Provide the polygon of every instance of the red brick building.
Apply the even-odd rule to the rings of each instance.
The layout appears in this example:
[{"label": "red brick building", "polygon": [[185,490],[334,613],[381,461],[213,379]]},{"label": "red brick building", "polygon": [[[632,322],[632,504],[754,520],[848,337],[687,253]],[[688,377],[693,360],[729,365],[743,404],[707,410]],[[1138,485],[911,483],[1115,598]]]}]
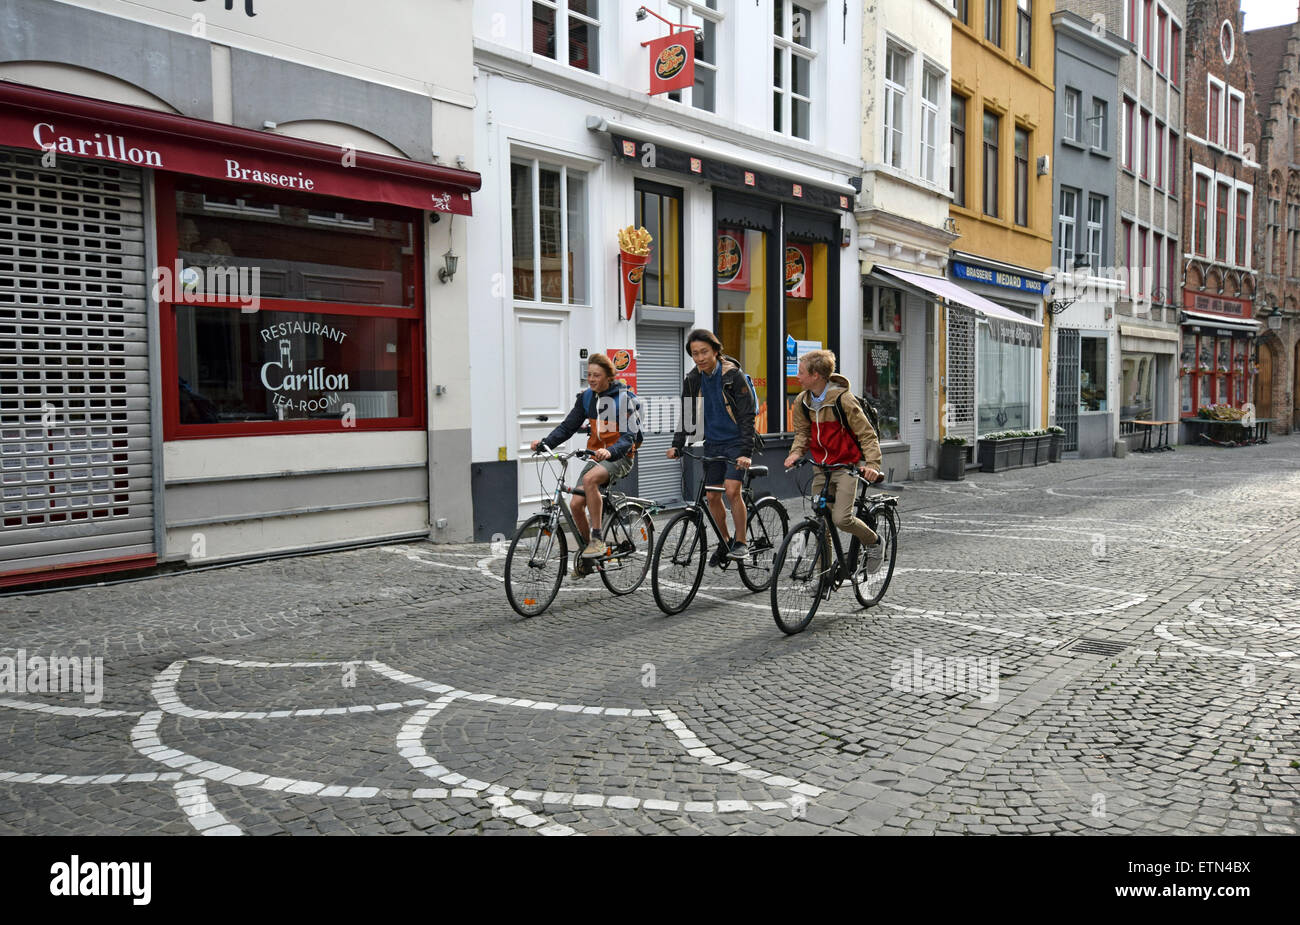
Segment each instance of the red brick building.
[{"label": "red brick building", "polygon": [[1184,290],[1181,316],[1180,403],[1182,416],[1195,415],[1199,407],[1217,404],[1244,405],[1253,399],[1252,354],[1257,323],[1257,264],[1254,241],[1260,129],[1251,64],[1241,26],[1244,20],[1238,0],[1189,0],[1186,28],[1185,123],[1186,146],[1183,167],[1184,229]]},{"label": "red brick building", "polygon": [[1256,244],[1259,272],[1257,313],[1264,325],[1257,351],[1258,370],[1255,380],[1255,400],[1258,416],[1275,418],[1275,430],[1284,431],[1300,427],[1295,400],[1300,391],[1300,22],[1253,31],[1247,34],[1255,78],[1256,101],[1261,120],[1260,179],[1262,201],[1258,205]]}]

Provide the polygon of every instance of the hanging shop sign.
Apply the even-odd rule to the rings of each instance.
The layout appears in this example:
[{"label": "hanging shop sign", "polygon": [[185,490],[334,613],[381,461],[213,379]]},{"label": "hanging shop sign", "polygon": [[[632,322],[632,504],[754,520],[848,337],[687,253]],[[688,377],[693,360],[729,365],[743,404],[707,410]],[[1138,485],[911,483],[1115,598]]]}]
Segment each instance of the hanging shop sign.
[{"label": "hanging shop sign", "polygon": [[791,298],[807,299],[812,297],[811,269],[812,265],[812,247],[800,244],[787,244],[785,249],[784,280],[786,295]]},{"label": "hanging shop sign", "polygon": [[606,353],[615,368],[615,379],[623,383],[628,388],[635,392],[637,385],[637,369],[634,348],[608,348]]},{"label": "hanging shop sign", "polygon": [[658,94],[692,87],[694,83],[694,31],[678,33],[647,42],[650,54],[650,95]]},{"label": "hanging shop sign", "polygon": [[744,229],[720,228],[717,235],[716,256],[716,281],[718,289],[749,292],[749,272],[745,249],[745,234]]}]

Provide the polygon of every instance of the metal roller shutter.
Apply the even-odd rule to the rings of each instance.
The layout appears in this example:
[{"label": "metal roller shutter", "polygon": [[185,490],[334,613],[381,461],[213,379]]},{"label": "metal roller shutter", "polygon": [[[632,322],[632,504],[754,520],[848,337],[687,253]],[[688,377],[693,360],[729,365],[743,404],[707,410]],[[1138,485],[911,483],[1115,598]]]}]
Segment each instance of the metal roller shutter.
[{"label": "metal roller shutter", "polygon": [[666,432],[660,433],[647,432],[642,445],[637,454],[638,494],[667,505],[681,502],[681,462],[667,459],[665,454],[671,443],[676,420],[671,411],[680,407],[679,399],[684,372],[683,331],[679,327],[642,325],[637,328],[637,391],[647,409],[648,424]]},{"label": "metal roller shutter", "polygon": [[974,445],[976,438],[976,385],[975,381],[976,363],[976,318],[974,313],[955,305],[948,305],[948,320],[946,386],[947,412],[946,431],[949,435],[965,437],[968,443]]},{"label": "metal roller shutter", "polygon": [[60,157],[57,167],[42,168],[39,154],[0,149],[0,580],[11,573],[155,554],[142,188],[139,170]]},{"label": "metal roller shutter", "polygon": [[909,469],[916,469],[925,467],[926,447],[926,432],[925,411],[927,399],[925,383],[926,321],[926,303],[916,296],[909,294],[906,299],[906,306],[903,375],[902,439],[910,445]]}]

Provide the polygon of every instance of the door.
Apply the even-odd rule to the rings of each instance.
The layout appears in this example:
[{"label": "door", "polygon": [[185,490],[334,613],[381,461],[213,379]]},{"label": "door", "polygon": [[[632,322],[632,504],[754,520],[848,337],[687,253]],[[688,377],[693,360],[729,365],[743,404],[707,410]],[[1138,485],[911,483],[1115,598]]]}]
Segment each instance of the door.
[{"label": "door", "polygon": [[909,445],[909,469],[920,469],[926,466],[926,438],[925,409],[927,394],[925,386],[926,316],[927,304],[918,297],[909,294],[906,299],[906,314],[904,324],[904,356],[902,366],[903,389],[900,421],[901,439]]},{"label": "door", "polygon": [[62,157],[57,167],[42,168],[39,156],[0,148],[0,585],[48,575],[51,568],[100,570],[149,564],[155,560],[152,451],[142,179],[138,170]]},{"label": "door", "polygon": [[1261,343],[1258,348],[1258,371],[1254,378],[1253,400],[1255,407],[1255,417],[1260,418],[1272,418],[1273,370],[1273,363],[1272,352],[1268,344]]},{"label": "door", "polygon": [[637,366],[637,393],[643,408],[644,441],[637,454],[638,495],[669,506],[682,501],[681,462],[665,458],[680,414],[680,396],[685,360],[682,327],[642,324],[637,330],[636,362]]},{"label": "door", "polygon": [[[553,490],[554,465],[547,467],[533,457],[529,446],[533,440],[542,439],[568,414],[577,395],[586,386],[579,373],[585,374],[585,366],[569,348],[569,319],[567,313],[519,312],[515,315],[514,336],[515,396],[518,436],[516,449],[519,462],[518,483],[519,519],[537,511],[539,501]],[[585,442],[585,438],[580,435],[572,439]]]},{"label": "door", "polygon": [[1080,399],[1080,361],[1081,339],[1079,330],[1059,329],[1057,333],[1058,341],[1056,388],[1056,425],[1064,429],[1065,433],[1062,449],[1066,451],[1077,451],[1079,447],[1078,418]]}]

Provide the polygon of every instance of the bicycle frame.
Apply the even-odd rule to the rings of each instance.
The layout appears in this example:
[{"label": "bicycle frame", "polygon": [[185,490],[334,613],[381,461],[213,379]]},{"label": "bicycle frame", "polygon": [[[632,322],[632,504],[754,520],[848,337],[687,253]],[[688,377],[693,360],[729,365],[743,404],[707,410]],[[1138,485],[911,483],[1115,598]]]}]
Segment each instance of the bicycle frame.
[{"label": "bicycle frame", "polygon": [[[560,522],[561,515],[575,541],[578,549],[582,548],[582,539],[565,496],[574,494],[575,490],[566,482],[567,462],[577,454],[560,454],[550,451],[549,459],[560,462],[562,467],[550,498],[543,503],[542,512],[548,515],[552,533],[548,540],[542,562],[548,561],[554,540],[554,528],[564,529]],[[613,510],[616,506],[614,495],[625,501],[630,497],[614,491],[607,486],[604,496],[606,510]],[[658,511],[658,505],[652,502],[646,502],[646,509],[652,515]],[[597,560],[594,564],[597,569],[603,569],[604,564],[603,560]],[[539,563],[530,555],[529,564],[534,566]],[[639,502],[646,499],[633,499]],[[582,494],[585,498],[585,492],[576,492]],[[535,552],[541,552],[540,548]]]},{"label": "bicycle frame", "polygon": [[[725,542],[725,537],[711,510],[705,501],[706,493],[711,490],[721,493],[726,489],[706,486],[702,472],[694,499],[687,507],[695,513],[697,520],[702,518],[707,520],[719,544]],[[745,503],[747,511],[753,508],[755,503],[751,487],[746,479],[742,479],[742,499]],[[703,457],[680,450],[683,459],[688,458],[706,462],[717,458],[714,457]]]},{"label": "bicycle frame", "polygon": [[[813,505],[813,516],[820,520],[831,537],[835,557],[833,563],[827,563],[829,569],[832,564],[839,566],[843,565],[845,552],[839,536],[839,532],[834,523],[827,495],[831,487],[831,474],[835,469],[822,468],[821,473],[827,477]],[[853,503],[855,510],[861,502],[868,499],[858,497],[858,492],[865,486],[870,487],[870,483],[855,473],[855,495]],[[867,510],[861,513],[874,513],[876,504],[871,504]]]}]

